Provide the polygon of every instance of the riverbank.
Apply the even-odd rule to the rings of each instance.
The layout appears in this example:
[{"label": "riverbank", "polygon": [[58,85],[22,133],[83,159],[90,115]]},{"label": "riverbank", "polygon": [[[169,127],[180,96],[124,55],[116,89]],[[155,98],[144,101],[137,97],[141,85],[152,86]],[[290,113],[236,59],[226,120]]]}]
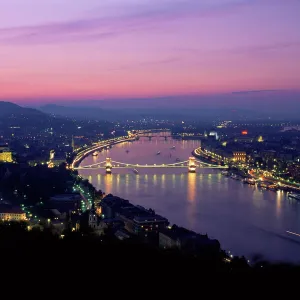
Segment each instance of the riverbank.
[{"label": "riverbank", "polygon": [[214,161],[210,159],[206,156],[203,155],[200,149],[201,148],[197,148],[193,150],[192,153],[193,156],[199,159],[205,163],[206,163],[217,166],[224,166],[224,163],[219,163],[216,161]]},{"label": "riverbank", "polygon": [[71,169],[73,169],[77,167],[83,159],[89,155],[93,152],[97,150],[101,150],[105,148],[106,147],[121,143],[128,141],[133,141],[137,138],[128,136],[126,137],[121,137],[102,141],[93,146],[83,150],[76,154],[76,155],[72,163],[71,164]]},{"label": "riverbank", "polygon": [[[42,231],[37,230],[31,231],[27,231],[26,224],[17,224],[13,222],[8,226],[0,221],[0,228],[1,232],[0,241],[0,255],[10,261],[10,268],[17,269],[27,269],[30,275],[36,272],[37,269],[41,269],[41,255],[45,258],[42,269],[47,271],[46,275],[57,271],[57,266],[60,265],[70,272],[77,274],[80,266],[82,274],[92,274],[95,270],[95,263],[90,263],[82,262],[82,258],[90,259],[94,254],[108,262],[111,267],[106,270],[113,272],[120,270],[138,270],[142,268],[145,270],[158,270],[167,271],[174,276],[168,276],[169,279],[175,276],[176,280],[180,280],[183,285],[186,281],[186,274],[196,274],[205,276],[212,273],[230,274],[237,273],[258,274],[281,273],[282,271],[291,273],[300,272],[300,267],[295,265],[285,264],[273,264],[266,262],[262,262],[249,266],[243,258],[234,257],[230,262],[226,261],[222,256],[217,254],[203,253],[194,254],[176,249],[172,249],[166,250],[157,248],[133,238],[121,241],[117,239],[109,230],[101,238],[90,232],[81,231],[73,232],[66,230],[62,238],[46,230]],[[166,277],[165,271],[158,278]],[[145,278],[150,279],[147,273]],[[28,268],[28,262],[30,262],[30,268]]]},{"label": "riverbank", "polygon": [[[300,207],[296,201],[288,199],[286,193],[275,192],[244,184],[239,181],[224,177],[217,168],[213,169],[204,168],[197,168],[196,173],[190,173],[184,168],[157,168],[139,169],[139,174],[135,174],[132,169],[116,169],[108,176],[102,168],[83,169],[78,170],[79,174],[90,181],[98,189],[102,189],[106,194],[113,193],[131,201],[135,205],[154,208],[160,215],[168,217],[171,222],[200,233],[206,233],[213,238],[219,240],[223,248],[229,250],[235,255],[245,255],[251,259],[259,254],[272,261],[300,261],[299,237],[288,235],[286,231],[300,233],[299,219]],[[105,160],[108,155],[115,161],[131,164],[155,164],[174,163],[178,157],[182,162],[191,156],[191,152],[200,146],[200,141],[182,141],[169,139],[153,138],[151,142],[146,138],[142,138],[138,141],[121,144],[99,154],[97,158],[89,156],[80,164],[84,166],[91,165]],[[277,247],[269,247],[270,243]],[[156,156],[157,151],[162,153]]]}]

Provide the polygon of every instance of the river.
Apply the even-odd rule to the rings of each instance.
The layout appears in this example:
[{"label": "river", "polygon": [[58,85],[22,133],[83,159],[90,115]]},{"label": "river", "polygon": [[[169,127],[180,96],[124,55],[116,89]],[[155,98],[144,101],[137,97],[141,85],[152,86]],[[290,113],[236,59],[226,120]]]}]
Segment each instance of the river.
[{"label": "river", "polygon": [[[255,186],[250,186],[221,175],[220,171],[211,169],[197,169],[197,173],[190,173],[184,168],[143,168],[136,175],[132,169],[113,169],[113,174],[105,174],[105,169],[79,170],[80,175],[88,179],[96,188],[121,197],[127,199],[134,204],[138,204],[148,208],[153,208],[158,213],[168,218],[171,224],[176,224],[201,233],[207,233],[210,238],[215,238],[219,240],[223,249],[230,251],[234,255],[244,255],[251,260],[258,255],[270,260],[277,261],[300,262],[300,236],[294,235],[287,232],[300,233],[300,202],[287,198],[286,194],[280,191],[276,192],[263,190]],[[164,164],[173,163],[177,160],[183,161],[187,160],[193,150],[200,146],[200,141],[165,139],[159,135],[151,139],[143,138],[134,142],[126,142],[115,145],[111,149],[101,152],[97,157],[91,156],[86,157],[81,163],[82,166],[104,161],[106,157],[111,157],[114,161],[139,164]],[[161,155],[156,155],[159,150]]]}]

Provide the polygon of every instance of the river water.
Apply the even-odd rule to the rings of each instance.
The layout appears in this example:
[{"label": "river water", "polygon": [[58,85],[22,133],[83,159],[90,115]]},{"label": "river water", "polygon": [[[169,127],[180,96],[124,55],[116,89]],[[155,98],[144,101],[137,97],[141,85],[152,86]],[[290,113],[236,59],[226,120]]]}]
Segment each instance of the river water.
[{"label": "river water", "polygon": [[[211,169],[197,169],[197,173],[188,173],[187,168],[143,168],[136,175],[132,169],[113,169],[113,174],[105,174],[105,169],[98,169],[80,170],[79,173],[90,181],[96,188],[121,197],[127,199],[134,204],[138,204],[148,208],[153,208],[158,213],[168,218],[171,224],[176,224],[201,233],[207,233],[210,238],[215,238],[219,240],[223,249],[230,251],[234,255],[244,255],[251,260],[258,255],[270,260],[296,262],[300,262],[300,237],[286,232],[288,231],[300,234],[300,202],[288,198],[284,192],[276,192],[263,190],[255,186],[250,186],[221,175],[220,171]],[[143,138],[134,142],[127,142],[113,146],[112,149],[101,152],[97,157],[88,156],[81,162],[81,166],[88,165],[103,161],[109,156],[115,161],[127,163],[142,164],[163,164],[174,163],[178,160],[186,162],[194,149],[200,146],[200,141],[165,139],[159,135],[151,139]]]}]

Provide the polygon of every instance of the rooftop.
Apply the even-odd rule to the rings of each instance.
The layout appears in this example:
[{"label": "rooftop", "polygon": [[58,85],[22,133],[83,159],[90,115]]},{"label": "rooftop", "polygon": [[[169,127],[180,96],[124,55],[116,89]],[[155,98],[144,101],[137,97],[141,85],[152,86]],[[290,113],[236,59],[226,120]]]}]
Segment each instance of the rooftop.
[{"label": "rooftop", "polygon": [[131,219],[138,223],[145,222],[155,222],[153,221],[162,222],[167,222],[169,221],[165,218],[159,215],[155,214],[155,211],[151,209],[147,209],[143,207],[138,205],[136,206],[132,204],[127,200],[117,197],[111,195],[107,195],[101,202],[103,204],[109,205],[109,206],[114,208],[115,212],[117,212],[121,215],[129,219]]}]

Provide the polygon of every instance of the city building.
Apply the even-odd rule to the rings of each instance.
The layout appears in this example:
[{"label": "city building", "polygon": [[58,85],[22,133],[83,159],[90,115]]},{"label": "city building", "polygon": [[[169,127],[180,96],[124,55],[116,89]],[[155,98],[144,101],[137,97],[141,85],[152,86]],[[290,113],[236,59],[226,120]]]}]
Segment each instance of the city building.
[{"label": "city building", "polygon": [[247,156],[246,152],[242,151],[233,151],[233,161],[236,162],[245,162],[247,158]]},{"label": "city building", "polygon": [[260,135],[259,137],[258,135],[257,142],[264,142],[263,136]]},{"label": "city building", "polygon": [[120,230],[121,232],[123,229],[123,235],[124,233],[125,235],[126,230],[124,230],[124,224],[121,220],[117,219],[104,219],[100,216],[97,215],[95,210],[93,209],[92,209],[89,214],[88,224],[90,228],[92,228],[95,233],[99,235],[102,235],[107,228],[111,228],[115,230],[116,231]]},{"label": "city building", "polygon": [[157,215],[154,211],[150,209],[148,210],[140,206],[133,206],[131,207],[122,208],[116,213],[116,217],[123,221],[125,225],[125,229],[129,232],[138,235],[143,235],[147,236],[147,233],[158,233],[159,230],[165,228],[169,223],[167,219],[161,216]]},{"label": "city building", "polygon": [[147,237],[151,233],[157,234],[159,230],[165,228],[169,223],[167,219],[159,215],[155,214],[154,210],[149,209],[149,210],[141,206],[135,206],[129,203],[129,201],[111,195],[107,195],[101,202],[102,212],[102,216],[108,218],[116,218],[124,222],[124,226],[126,230],[130,233]]},{"label": "city building", "polygon": [[191,250],[200,250],[206,247],[212,247],[218,251],[220,249],[220,245],[218,241],[209,239],[206,235],[201,235],[182,227],[174,225],[171,227],[167,227],[159,231],[159,246],[164,249],[175,248]]},{"label": "city building", "polygon": [[234,142],[236,143],[247,144],[249,143],[250,144],[254,142],[255,138],[253,136],[241,135],[242,136],[238,136],[234,138]]},{"label": "city building", "polygon": [[0,162],[13,162],[13,159],[12,152],[0,152]]},{"label": "city building", "polygon": [[13,157],[12,153],[9,148],[7,144],[1,144],[0,147],[0,162],[13,162]]},{"label": "city building", "polygon": [[105,223],[103,222],[101,222],[101,217],[98,216],[94,210],[91,210],[89,214],[89,218],[88,223],[89,227],[93,229],[96,234],[100,235],[104,234],[104,231],[107,227]]},{"label": "city building", "polygon": [[209,134],[209,136],[214,137],[217,141],[219,138],[218,133],[215,131],[211,131]]},{"label": "city building", "polygon": [[26,214],[18,207],[13,207],[9,205],[0,205],[0,220],[7,221],[25,221],[26,219]]},{"label": "city building", "polygon": [[53,150],[51,150],[50,153],[49,159],[50,161],[54,159],[55,155],[55,151]]},{"label": "city building", "polygon": [[79,193],[73,193],[71,194],[59,194],[52,197],[51,197],[49,202],[47,203],[48,209],[56,209],[60,212],[63,213],[65,212],[76,211],[81,208],[81,201],[84,201]]}]

